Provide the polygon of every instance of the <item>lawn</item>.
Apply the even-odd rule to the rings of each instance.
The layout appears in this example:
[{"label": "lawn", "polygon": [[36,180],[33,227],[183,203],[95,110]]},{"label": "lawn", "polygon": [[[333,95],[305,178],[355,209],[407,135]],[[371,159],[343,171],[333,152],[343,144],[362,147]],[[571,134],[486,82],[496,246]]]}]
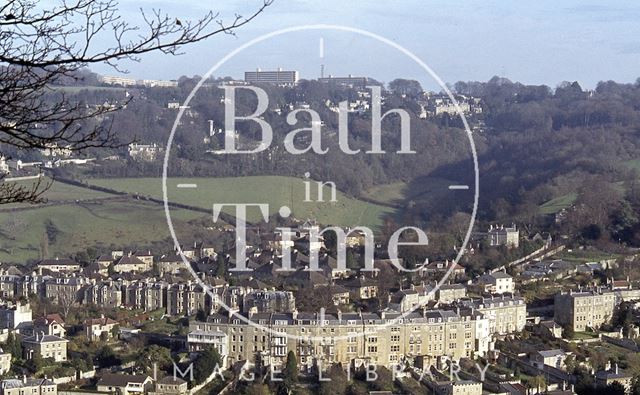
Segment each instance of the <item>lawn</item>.
[{"label": "lawn", "polygon": [[[51,236],[47,237],[47,225],[55,235],[48,243],[49,257],[64,256],[93,246],[118,247],[136,245],[147,245],[153,242],[165,240],[170,237],[162,205],[143,202],[129,201],[109,201],[97,203],[84,203],[45,207],[9,212],[0,212],[0,261],[22,264],[31,259],[39,259],[45,239],[51,239]],[[185,210],[174,210],[173,217],[177,232],[196,231],[196,226],[186,222],[202,216],[202,214]]]},{"label": "lawn", "polygon": [[555,258],[559,258],[564,260],[582,263],[587,262],[595,262],[612,259],[617,259],[623,256],[619,254],[614,254],[592,249],[585,250],[579,250],[563,251],[556,255]]},{"label": "lawn", "polygon": [[[381,225],[384,216],[392,211],[388,208],[349,197],[338,191],[336,202],[330,202],[331,192],[329,187],[324,188],[324,202],[305,202],[305,188],[303,180],[298,178],[277,176],[249,176],[234,178],[172,178],[167,181],[169,201],[210,209],[214,203],[268,203],[270,214],[277,213],[281,206],[288,206],[296,218],[303,220],[313,218],[326,225],[354,226],[362,225],[374,228]],[[88,183],[141,195],[162,198],[162,185],[160,178],[125,178],[123,179],[89,179]],[[247,216],[249,221],[257,221],[260,217],[259,211],[255,208],[248,210]],[[180,189],[177,184],[196,184],[197,188]],[[311,182],[312,198],[316,196],[315,182]],[[226,207],[223,211],[235,215],[233,207]]]}]

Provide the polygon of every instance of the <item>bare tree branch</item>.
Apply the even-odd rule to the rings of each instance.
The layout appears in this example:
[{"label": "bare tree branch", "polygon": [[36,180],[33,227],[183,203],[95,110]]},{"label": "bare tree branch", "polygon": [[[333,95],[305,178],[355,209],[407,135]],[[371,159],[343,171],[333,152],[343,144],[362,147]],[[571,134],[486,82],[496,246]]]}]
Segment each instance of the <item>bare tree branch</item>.
[{"label": "bare tree branch", "polygon": [[[0,152],[3,146],[11,146],[21,149],[44,149],[55,145],[76,151],[99,147],[119,148],[130,141],[121,142],[109,121],[111,114],[124,107],[126,103],[113,107],[87,107],[70,99],[63,91],[51,87],[65,78],[78,79],[78,71],[96,63],[108,64],[118,70],[119,61],[128,60],[138,61],[141,55],[153,52],[177,55],[183,46],[202,41],[220,33],[233,34],[236,29],[249,23],[267,8],[274,0],[264,0],[254,12],[246,18],[236,14],[229,24],[222,21],[218,13],[210,11],[198,20],[180,20],[158,10],[140,11],[143,23],[139,27],[122,19],[116,0],[59,0],[58,4],[45,8],[35,0],[7,0],[0,7]],[[34,189],[30,192],[14,184],[2,183],[0,187],[0,204],[16,201],[39,202]],[[96,119],[107,120],[95,123]]]}]

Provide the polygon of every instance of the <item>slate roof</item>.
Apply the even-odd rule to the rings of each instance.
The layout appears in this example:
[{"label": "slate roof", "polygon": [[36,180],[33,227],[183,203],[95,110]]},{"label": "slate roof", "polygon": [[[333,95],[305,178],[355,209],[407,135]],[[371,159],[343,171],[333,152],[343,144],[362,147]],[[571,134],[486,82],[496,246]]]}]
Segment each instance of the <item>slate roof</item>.
[{"label": "slate roof", "polygon": [[141,384],[148,380],[150,376],[142,375],[137,375],[115,374],[107,373],[102,376],[99,381],[97,385],[101,386],[122,387],[126,386],[130,383],[134,383]]}]

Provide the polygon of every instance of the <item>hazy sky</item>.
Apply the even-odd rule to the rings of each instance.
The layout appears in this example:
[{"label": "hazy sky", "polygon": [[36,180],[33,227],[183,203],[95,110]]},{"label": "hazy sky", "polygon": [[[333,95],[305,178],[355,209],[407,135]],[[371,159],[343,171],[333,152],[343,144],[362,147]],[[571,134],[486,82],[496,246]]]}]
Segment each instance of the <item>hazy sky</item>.
[{"label": "hazy sky", "polygon": [[[184,49],[186,54],[176,57],[159,54],[145,56],[139,64],[126,64],[132,78],[170,79],[185,75],[203,74],[226,53],[260,35],[290,26],[305,24],[338,24],[367,30],[390,39],[418,55],[447,83],[462,80],[486,80],[497,74],[522,83],[555,85],[562,81],[576,80],[586,87],[594,87],[598,81],[611,79],[622,82],[634,82],[640,75],[640,3],[635,1],[468,1],[438,1],[410,0],[382,2],[377,1],[329,0],[275,0],[274,4],[250,24],[236,31],[236,36],[222,35]],[[244,70],[281,68],[299,69],[302,78],[315,78],[320,74],[319,40],[322,36],[325,43],[325,68],[328,75],[366,75],[384,81],[399,77],[420,79],[430,89],[438,86],[413,63],[396,51],[370,39],[350,33],[315,31],[289,34],[272,39],[250,48],[215,74],[242,78]],[[258,6],[260,0],[222,1],[179,0],[120,0],[125,19],[135,20],[139,8],[159,8],[181,19],[195,18],[209,8],[220,11],[222,19],[230,20],[236,12],[244,16]],[[93,67],[96,71],[107,74],[115,73],[106,67]]]}]

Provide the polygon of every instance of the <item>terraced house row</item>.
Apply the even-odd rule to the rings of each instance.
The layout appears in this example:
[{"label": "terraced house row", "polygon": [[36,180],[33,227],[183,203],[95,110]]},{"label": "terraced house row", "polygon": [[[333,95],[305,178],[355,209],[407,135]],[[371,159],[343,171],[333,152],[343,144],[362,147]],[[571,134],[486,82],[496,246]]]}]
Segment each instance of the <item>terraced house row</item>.
[{"label": "terraced house row", "polygon": [[230,286],[224,283],[212,284],[209,293],[197,282],[183,280],[173,283],[151,277],[143,279],[128,280],[121,277],[111,279],[97,280],[78,275],[67,276],[33,275],[24,276],[12,275],[2,275],[0,279],[0,289],[3,299],[15,299],[37,295],[50,300],[54,303],[65,305],[71,304],[94,305],[106,308],[128,308],[146,311],[165,310],[166,314],[175,316],[192,315],[200,311],[210,313],[218,311],[223,305],[235,310],[270,311],[292,311],[295,307],[295,299],[291,292],[256,290],[248,286]]},{"label": "terraced house row", "polygon": [[[283,367],[288,351],[295,351],[302,370],[309,370],[319,362],[324,366],[335,363],[359,365],[363,363],[391,366],[412,358],[420,358],[427,363],[435,363],[444,359],[483,356],[494,347],[491,319],[477,309],[469,308],[455,308],[450,310],[439,309],[415,311],[404,316],[396,312],[326,314],[295,312],[286,314],[278,313],[261,313],[246,315],[212,315],[204,322],[191,322],[187,341],[191,352],[197,352],[207,347],[215,347],[223,357],[226,367],[240,361],[254,361],[259,357],[266,364]],[[523,329],[514,327],[513,331]]]}]

